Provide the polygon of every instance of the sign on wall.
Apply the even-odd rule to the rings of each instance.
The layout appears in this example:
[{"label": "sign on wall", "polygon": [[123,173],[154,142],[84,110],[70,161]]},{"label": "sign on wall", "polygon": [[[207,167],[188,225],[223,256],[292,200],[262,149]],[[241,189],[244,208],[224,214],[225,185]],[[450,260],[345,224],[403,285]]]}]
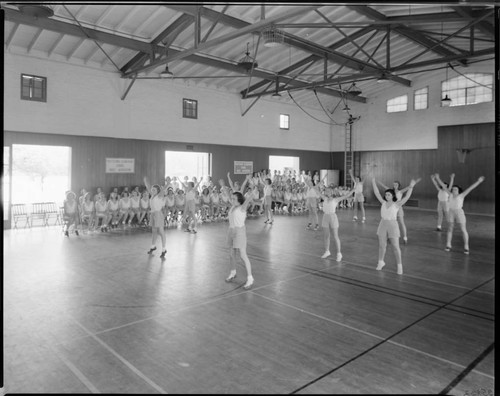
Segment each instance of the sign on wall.
[{"label": "sign on wall", "polygon": [[135,159],[131,158],[106,158],[106,173],[134,173]]},{"label": "sign on wall", "polygon": [[234,161],[234,174],[251,174],[253,171],[253,161]]}]

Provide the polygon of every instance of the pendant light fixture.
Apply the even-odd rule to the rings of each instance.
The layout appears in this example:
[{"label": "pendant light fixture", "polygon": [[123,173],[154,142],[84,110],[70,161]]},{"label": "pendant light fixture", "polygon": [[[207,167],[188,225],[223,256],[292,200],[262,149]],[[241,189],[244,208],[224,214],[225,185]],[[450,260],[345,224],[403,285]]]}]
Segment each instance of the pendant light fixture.
[{"label": "pendant light fixture", "polygon": [[[448,94],[446,93],[444,98],[441,99],[441,103],[443,107],[448,107],[451,105],[452,99],[448,97]],[[449,83],[448,82],[448,65],[450,64],[447,64],[446,67],[446,77],[445,84]]]}]

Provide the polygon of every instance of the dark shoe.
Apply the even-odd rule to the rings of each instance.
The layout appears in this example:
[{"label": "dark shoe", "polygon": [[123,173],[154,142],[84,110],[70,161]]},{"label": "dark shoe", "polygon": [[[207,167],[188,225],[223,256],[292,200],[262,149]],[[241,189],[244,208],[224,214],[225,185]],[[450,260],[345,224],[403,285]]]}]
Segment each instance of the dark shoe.
[{"label": "dark shoe", "polygon": [[69,237],[69,232],[66,230],[64,233],[65,236],[68,237]]},{"label": "dark shoe", "polygon": [[149,254],[150,254],[157,249],[156,245],[154,248],[150,248],[148,252],[146,253]]},{"label": "dark shoe", "polygon": [[75,230],[75,233],[78,237],[79,235],[79,234],[78,230]]},{"label": "dark shoe", "polygon": [[165,256],[167,252],[166,248],[164,251],[163,250],[160,256],[160,258],[165,258]]}]

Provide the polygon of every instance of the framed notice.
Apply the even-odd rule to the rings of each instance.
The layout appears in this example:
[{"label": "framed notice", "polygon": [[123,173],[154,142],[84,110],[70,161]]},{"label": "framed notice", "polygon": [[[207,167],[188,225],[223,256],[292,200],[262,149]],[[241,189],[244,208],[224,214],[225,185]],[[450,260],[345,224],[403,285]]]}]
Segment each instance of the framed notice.
[{"label": "framed notice", "polygon": [[106,173],[133,173],[136,171],[134,170],[135,164],[135,159],[131,158],[106,158]]},{"label": "framed notice", "polygon": [[253,161],[234,161],[234,174],[251,174],[253,171]]}]

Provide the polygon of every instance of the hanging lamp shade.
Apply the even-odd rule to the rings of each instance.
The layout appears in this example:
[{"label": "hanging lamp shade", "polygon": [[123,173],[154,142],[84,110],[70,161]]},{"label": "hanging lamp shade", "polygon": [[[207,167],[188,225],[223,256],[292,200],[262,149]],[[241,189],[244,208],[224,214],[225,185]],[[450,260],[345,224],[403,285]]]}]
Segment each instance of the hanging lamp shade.
[{"label": "hanging lamp shade", "polygon": [[384,71],[378,79],[377,78],[377,83],[384,83],[384,82],[388,81],[388,80],[387,76],[385,72]]},{"label": "hanging lamp shade", "polygon": [[164,78],[173,77],[173,73],[170,71],[169,70],[168,65],[166,65],[165,70],[164,70],[160,73],[160,77]]},{"label": "hanging lamp shade", "polygon": [[441,99],[441,101],[442,105],[446,107],[450,106],[451,102],[452,102],[451,98],[449,98],[447,94],[446,94],[444,98]]},{"label": "hanging lamp shade", "polygon": [[244,57],[239,61],[237,65],[242,68],[246,70],[246,72],[250,72],[249,71],[258,67],[258,63],[254,61],[254,60],[250,55],[248,45],[249,47],[249,43],[247,43],[247,50]]},{"label": "hanging lamp shade", "polygon": [[363,92],[358,88],[357,87],[355,83],[353,83],[351,88],[348,92],[353,95],[357,95],[356,96],[361,94]]},{"label": "hanging lamp shade", "polygon": [[262,33],[265,48],[266,47],[275,47],[283,44],[284,42],[284,32],[272,26],[270,27],[265,29]]}]

